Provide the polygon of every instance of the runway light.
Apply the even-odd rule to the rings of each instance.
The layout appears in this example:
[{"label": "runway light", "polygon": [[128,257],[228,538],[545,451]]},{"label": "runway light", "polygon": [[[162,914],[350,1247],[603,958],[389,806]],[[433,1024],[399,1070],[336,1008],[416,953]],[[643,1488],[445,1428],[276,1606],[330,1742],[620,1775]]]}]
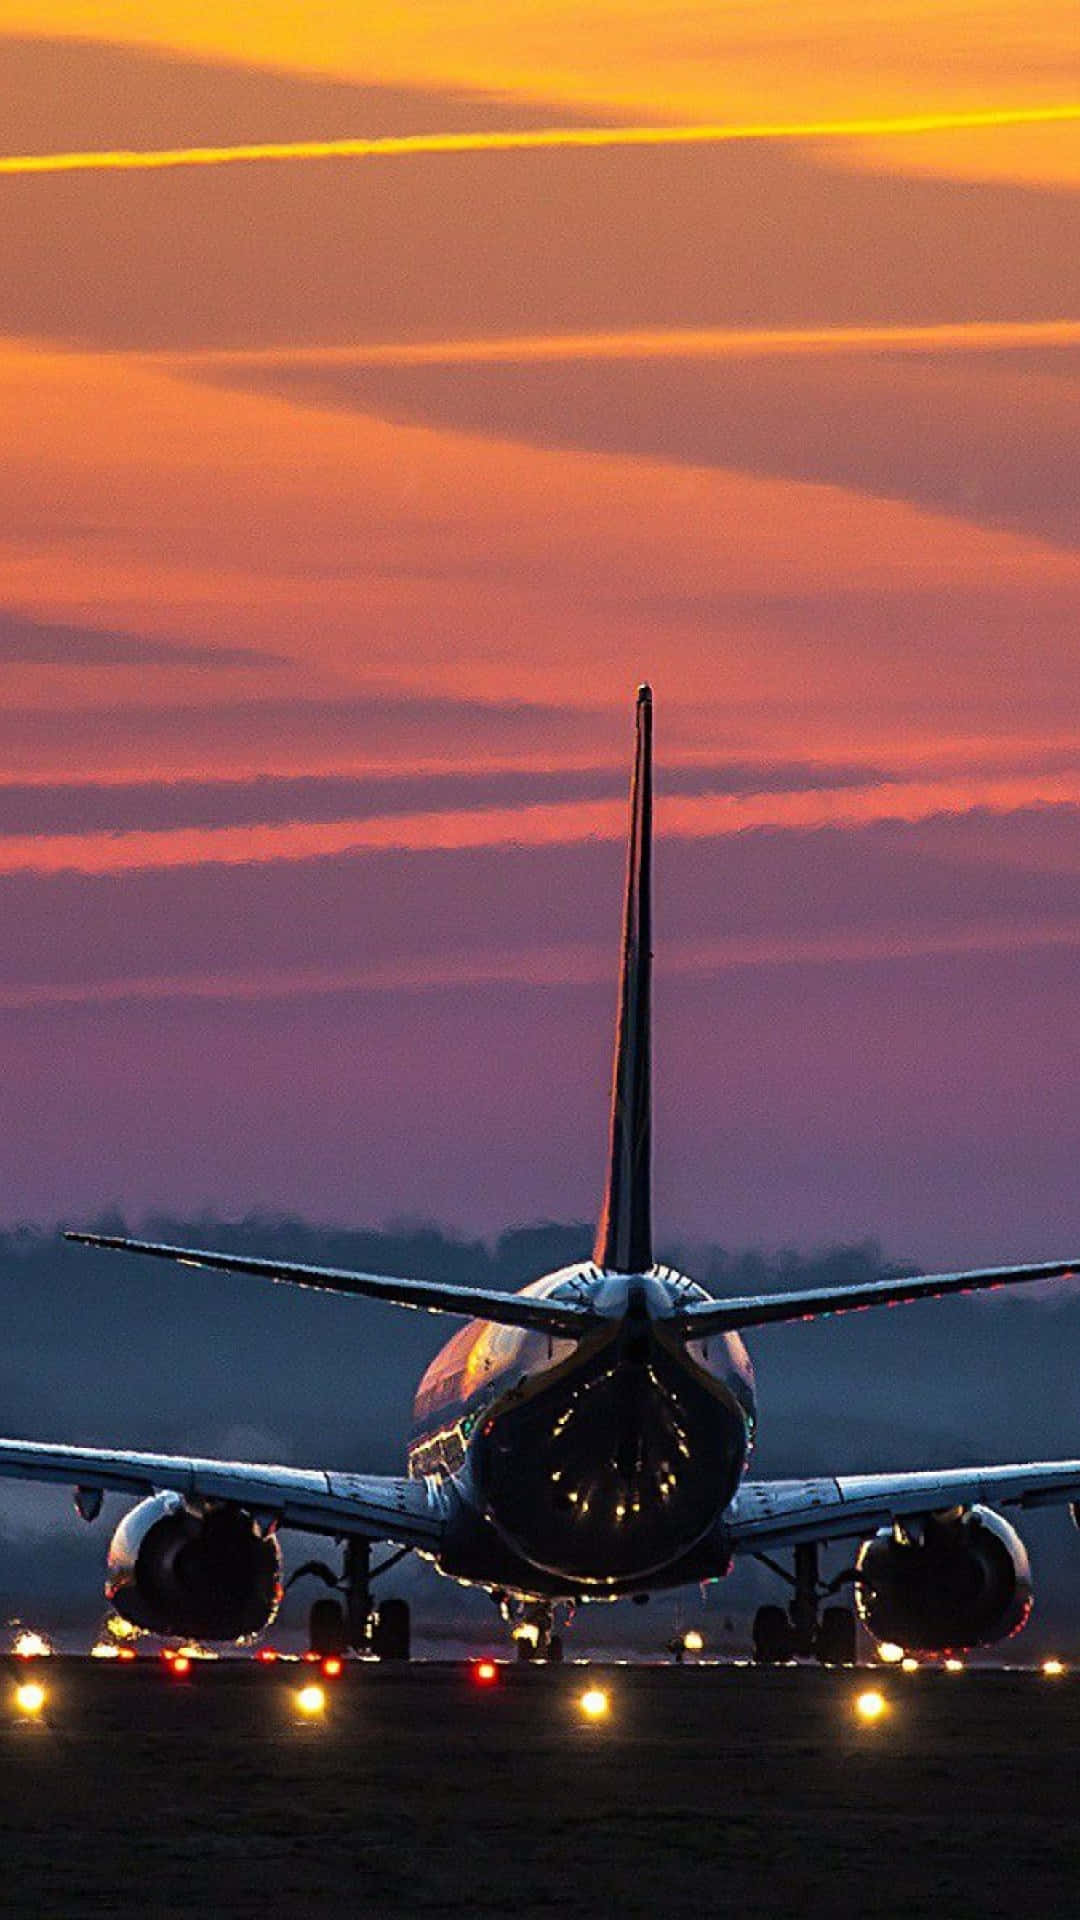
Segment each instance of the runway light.
[{"label": "runway light", "polygon": [[904,1657],[901,1662],[901,1670],[906,1673],[913,1673],[919,1671],[919,1661],[914,1657],[909,1655]]},{"label": "runway light", "polygon": [[278,1659],[278,1654],[276,1650],[272,1648],[267,1647],[259,1650],[255,1656],[257,1661],[262,1664],[274,1664]]},{"label": "runway light", "polygon": [[117,1656],[118,1661],[128,1663],[135,1661],[137,1657],[136,1651],[133,1647],[126,1645],[121,1645],[117,1650]]},{"label": "runway light", "polygon": [[683,1634],[682,1643],[685,1651],[697,1653],[702,1651],[704,1647],[704,1638],[701,1632],[695,1628],[690,1628]]},{"label": "runway light", "polygon": [[586,1718],[595,1721],[605,1718],[609,1712],[610,1702],[607,1692],[599,1688],[590,1688],[580,1696],[579,1705]]},{"label": "runway light", "polygon": [[322,1714],[326,1705],[326,1696],[323,1688],[315,1684],[309,1684],[299,1689],[295,1696],[297,1710],[306,1718],[313,1719]]},{"label": "runway light", "polygon": [[51,1643],[45,1637],[33,1630],[24,1629],[15,1637],[12,1647],[12,1652],[15,1657],[26,1660],[51,1656],[53,1651]]},{"label": "runway light", "polygon": [[498,1677],[498,1668],[495,1662],[491,1660],[481,1660],[472,1664],[472,1675],[475,1683],[481,1686],[490,1686],[497,1683]]},{"label": "runway light", "polygon": [[343,1660],[334,1654],[325,1658],[322,1662],[321,1670],[324,1677],[333,1679],[340,1676],[343,1670]]},{"label": "runway light", "polygon": [[20,1712],[29,1717],[33,1717],[40,1713],[45,1705],[46,1695],[44,1687],[39,1682],[26,1682],[16,1689],[15,1699]]},{"label": "runway light", "polygon": [[964,1662],[960,1659],[953,1657],[945,1658],[944,1665],[944,1671],[951,1673],[956,1673],[964,1671]]},{"label": "runway light", "polygon": [[855,1709],[860,1719],[867,1724],[874,1724],[883,1718],[888,1710],[888,1704],[883,1694],[875,1689],[869,1689],[859,1694],[855,1701]]},{"label": "runway light", "polygon": [[896,1643],[886,1641],[880,1643],[877,1648],[878,1657],[884,1664],[899,1664],[904,1658],[904,1649]]},{"label": "runway light", "polygon": [[1055,1657],[1050,1657],[1042,1663],[1041,1672],[1044,1677],[1061,1677],[1065,1672],[1065,1667],[1061,1660]]},{"label": "runway light", "polygon": [[114,1642],[106,1641],[98,1641],[91,1647],[89,1657],[96,1659],[106,1659],[117,1660],[120,1651]]},{"label": "runway light", "polygon": [[177,1654],[169,1663],[172,1674],[177,1677],[185,1677],[190,1673],[191,1665],[190,1657],[183,1654]]}]

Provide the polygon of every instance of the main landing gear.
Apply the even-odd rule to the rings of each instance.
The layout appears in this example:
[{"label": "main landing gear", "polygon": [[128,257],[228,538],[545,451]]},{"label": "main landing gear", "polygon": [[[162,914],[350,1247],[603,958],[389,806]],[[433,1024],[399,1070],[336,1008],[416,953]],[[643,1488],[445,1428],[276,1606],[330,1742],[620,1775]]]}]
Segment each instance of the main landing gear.
[{"label": "main landing gear", "polygon": [[307,1561],[290,1576],[287,1586],[310,1574],[344,1597],[340,1600],[324,1596],[312,1604],[309,1615],[309,1649],[320,1657],[341,1655],[350,1649],[386,1660],[409,1661],[411,1652],[411,1617],[407,1601],[388,1597],[376,1608],[371,1591],[372,1582],[402,1560],[411,1549],[405,1548],[392,1554],[378,1566],[372,1569],[370,1541],[352,1536],[345,1541],[343,1568],[339,1577],[324,1561]]},{"label": "main landing gear", "polygon": [[[524,1602],[499,1590],[493,1596],[504,1621],[509,1622],[518,1660],[524,1662],[560,1663],[563,1658],[563,1635],[556,1629],[556,1612],[553,1604],[543,1601]],[[572,1610],[568,1609],[565,1624],[569,1624]]]},{"label": "main landing gear", "polygon": [[820,1607],[820,1600],[835,1593],[854,1576],[851,1568],[827,1584],[819,1578],[818,1543],[802,1543],[795,1547],[793,1576],[764,1553],[755,1557],[789,1583],[793,1593],[786,1609],[776,1604],[759,1607],[753,1622],[754,1659],[760,1664],[780,1664],[795,1658],[816,1658],[821,1665],[855,1665],[856,1655],[856,1616],[851,1608],[835,1605]]}]

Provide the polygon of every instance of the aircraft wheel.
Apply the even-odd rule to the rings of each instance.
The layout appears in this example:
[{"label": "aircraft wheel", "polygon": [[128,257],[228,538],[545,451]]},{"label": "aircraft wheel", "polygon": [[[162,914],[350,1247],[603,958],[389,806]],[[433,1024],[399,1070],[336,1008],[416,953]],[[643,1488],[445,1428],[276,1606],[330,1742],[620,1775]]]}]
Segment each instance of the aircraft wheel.
[{"label": "aircraft wheel", "polygon": [[853,1610],[842,1607],[830,1607],[823,1610],[816,1638],[815,1653],[820,1664],[833,1666],[854,1665],[856,1658],[856,1619]]},{"label": "aircraft wheel", "polygon": [[754,1616],[753,1629],[753,1648],[755,1661],[760,1664],[778,1664],[790,1659],[793,1651],[793,1637],[791,1624],[783,1608],[776,1605],[767,1605],[759,1608]]},{"label": "aircraft wheel", "polygon": [[321,1598],[312,1604],[309,1614],[309,1644],[311,1652],[321,1657],[342,1655],[346,1652],[347,1638],[345,1611],[338,1601],[328,1598]]},{"label": "aircraft wheel", "polygon": [[383,1601],[379,1608],[371,1637],[372,1650],[383,1660],[409,1661],[411,1654],[411,1620],[409,1604],[404,1600],[391,1598]]}]

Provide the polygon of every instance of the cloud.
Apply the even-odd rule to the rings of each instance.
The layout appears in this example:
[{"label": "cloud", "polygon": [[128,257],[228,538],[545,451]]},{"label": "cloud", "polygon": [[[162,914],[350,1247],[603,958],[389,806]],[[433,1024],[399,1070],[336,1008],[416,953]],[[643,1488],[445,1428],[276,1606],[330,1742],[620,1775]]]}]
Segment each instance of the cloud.
[{"label": "cloud", "polygon": [[[425,774],[263,776],[250,780],[204,779],[146,782],[91,781],[0,785],[0,837],[135,832],[385,818],[400,814],[533,806],[625,796],[626,769],[612,766],[559,769],[502,769]],[[809,763],[734,761],[664,769],[657,782],[658,792],[674,795],[747,794],[837,790],[886,780],[886,774],[873,768]]]},{"label": "cloud", "polygon": [[[263,981],[268,993],[292,975],[325,992],[327,974],[351,978],[463,980],[491,970],[491,956],[500,956],[501,971],[521,974],[523,957],[548,956],[532,972],[556,977],[561,949],[581,972],[576,956],[614,943],[623,865],[617,845],[611,841],[365,853],[227,867],[211,864],[114,874],[10,874],[0,878],[0,916],[20,937],[0,949],[0,984],[11,989],[87,989],[121,980],[162,980],[182,994],[184,980]],[[662,937],[676,949],[709,951],[749,942],[760,960],[792,950],[890,950],[984,938],[993,945],[1077,922],[1080,808],[1062,806],[1007,814],[971,813],[917,822],[808,829],[766,828],[708,838],[666,840],[657,853],[657,886],[663,897]]]},{"label": "cloud", "polygon": [[102,666],[256,667],[280,663],[280,656],[260,649],[247,649],[216,643],[201,646],[184,641],[162,640],[67,623],[37,621],[10,610],[0,609],[0,662],[7,665]]},{"label": "cloud", "polygon": [[[676,326],[788,326],[1045,319],[1080,313],[1080,197],[1065,191],[908,179],[831,167],[795,144],[757,143],[746,146],[417,156],[388,167],[329,160],[298,168],[209,168],[196,173],[61,175],[9,181],[5,193],[5,273],[0,292],[0,333],[111,347],[168,348],[319,344]],[[60,145],[93,144],[91,107],[67,105],[98,93],[116,108],[106,144],[223,138],[437,130],[463,125],[499,127],[518,117],[514,104],[422,89],[330,88],[333,110],[321,111],[319,85],[222,67],[211,84],[202,65],[66,44],[63,88],[43,53],[26,60],[39,131],[29,147],[46,151],[50,125]],[[589,115],[537,109],[529,119],[589,122]],[[146,89],[143,119],[131,104]]]},{"label": "cloud", "polygon": [[54,767],[73,751],[84,757],[88,726],[95,727],[94,766],[99,773],[181,749],[202,767],[310,758],[348,762],[362,756],[382,758],[404,753],[468,759],[472,754],[496,755],[541,742],[562,748],[620,740],[615,713],[595,715],[536,702],[492,701],[398,695],[376,690],[333,698],[219,698],[207,705],[168,703],[51,709],[9,706],[0,713],[0,747],[11,771],[35,768],[44,757]]},{"label": "cloud", "polygon": [[404,366],[306,364],[302,357],[276,368],[236,367],[235,383],[291,396],[321,407],[339,405],[401,421],[555,446],[707,466],[852,489],[990,525],[1013,528],[1073,548],[1080,545],[1080,499],[1072,483],[1075,444],[1080,431],[1080,382],[1028,372],[1021,353],[1011,365],[917,358],[846,356],[736,360],[690,355],[683,359],[578,361]]},{"label": "cloud", "polygon": [[[4,84],[3,143],[6,154],[111,147],[135,148],[346,137],[360,130],[386,138],[434,127],[447,131],[544,124],[546,110],[469,88],[433,90],[422,86],[368,84],[114,42],[6,34],[0,40]],[[589,124],[590,114],[562,109],[562,118]]]}]

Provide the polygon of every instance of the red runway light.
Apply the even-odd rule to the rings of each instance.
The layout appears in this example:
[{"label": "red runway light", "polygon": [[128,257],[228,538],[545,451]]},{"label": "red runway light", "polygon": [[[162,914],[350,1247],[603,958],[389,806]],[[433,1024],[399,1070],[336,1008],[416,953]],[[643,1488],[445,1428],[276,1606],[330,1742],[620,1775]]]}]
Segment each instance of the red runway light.
[{"label": "red runway light", "polygon": [[322,1661],[322,1671],[325,1677],[336,1678],[340,1676],[343,1670],[343,1663],[340,1657],[334,1656],[329,1656]]},{"label": "red runway light", "polygon": [[262,1648],[257,1653],[255,1657],[258,1662],[264,1664],[270,1664],[275,1663],[278,1659],[278,1655],[275,1649],[269,1648]]},{"label": "red runway light", "polygon": [[176,1676],[184,1677],[190,1672],[191,1662],[188,1656],[182,1655],[176,1655],[170,1663],[171,1671]]},{"label": "red runway light", "polygon": [[133,1648],[121,1646],[117,1652],[117,1660],[124,1662],[131,1662],[135,1660],[137,1656]]},{"label": "red runway light", "polygon": [[495,1684],[498,1679],[498,1668],[495,1662],[490,1660],[480,1660],[473,1665],[472,1671],[474,1680],[478,1685],[487,1686]]}]

